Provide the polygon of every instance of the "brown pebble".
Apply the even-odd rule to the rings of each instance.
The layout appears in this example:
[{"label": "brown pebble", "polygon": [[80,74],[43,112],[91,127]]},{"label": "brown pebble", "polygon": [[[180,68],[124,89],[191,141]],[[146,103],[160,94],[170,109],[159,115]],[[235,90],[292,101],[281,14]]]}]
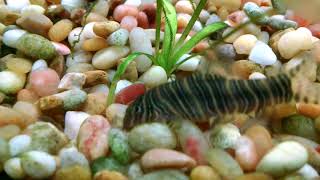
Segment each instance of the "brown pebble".
[{"label": "brown pebble", "polygon": [[19,91],[17,95],[17,100],[20,101],[24,101],[34,103],[39,99],[39,97],[34,91],[27,89],[23,89]]},{"label": "brown pebble", "polygon": [[52,61],[49,66],[50,68],[56,71],[60,78],[62,77],[65,69],[65,60],[63,55],[58,55],[60,56],[55,57]]},{"label": "brown pebble", "polygon": [[112,171],[105,170],[101,171],[95,174],[94,179],[95,180],[128,180],[128,178],[119,172],[115,171]]},{"label": "brown pebble", "polygon": [[0,22],[4,24],[5,25],[10,25],[15,24],[16,20],[21,17],[20,16],[18,13],[11,12],[6,6],[0,6]]},{"label": "brown pebble", "polygon": [[99,70],[96,70],[92,71],[88,71],[83,73],[86,75],[86,81],[84,85],[84,87],[89,87],[94,86],[100,84],[106,84],[108,81],[108,75],[105,71]]},{"label": "brown pebble", "polygon": [[312,118],[316,118],[320,116],[320,105],[316,104],[309,104],[299,103],[295,106],[297,107],[297,112],[302,115]]},{"label": "brown pebble", "polygon": [[16,125],[23,129],[30,124],[34,122],[27,121],[29,120],[24,117],[24,114],[21,113],[10,108],[4,106],[0,106],[0,127],[7,125]]},{"label": "brown pebble", "polygon": [[46,37],[49,30],[53,25],[52,21],[47,17],[45,15],[41,14],[33,13],[35,14],[30,14],[26,16],[23,16],[16,21],[17,25],[21,26],[24,29],[32,33],[38,34]]},{"label": "brown pebble", "polygon": [[95,37],[95,38],[85,40],[82,45],[82,49],[85,51],[97,51],[107,47],[107,43],[105,39],[99,37]]},{"label": "brown pebble", "polygon": [[53,41],[58,42],[62,41],[67,38],[70,32],[72,31],[73,25],[72,21],[71,21],[68,19],[62,19],[53,25],[50,29],[48,33],[49,38]]},{"label": "brown pebble", "polygon": [[149,23],[148,18],[145,12],[139,12],[137,16],[138,26],[139,27],[146,29],[149,28]]},{"label": "brown pebble", "polygon": [[257,64],[254,63],[254,62],[247,60],[241,60],[234,62],[232,65],[232,70],[233,74],[242,79],[248,79],[250,75],[254,72],[263,72],[262,68]]},{"label": "brown pebble", "polygon": [[93,29],[94,33],[99,36],[105,38],[120,28],[120,24],[118,22],[114,21],[108,21],[106,22],[98,22],[94,24]]},{"label": "brown pebble", "polygon": [[37,102],[39,105],[39,107],[41,111],[49,110],[61,107],[63,106],[63,100],[60,98],[53,96],[48,96],[40,98],[38,102]]},{"label": "brown pebble", "polygon": [[81,25],[82,24],[83,25],[87,24],[91,22],[104,22],[109,20],[103,16],[99,15],[101,14],[93,13],[89,13],[89,14],[85,19],[83,16],[82,21]]},{"label": "brown pebble", "polygon": [[106,96],[104,94],[100,93],[94,93],[92,94],[88,94],[86,102],[84,104],[81,109],[82,109],[82,111],[92,115],[101,115],[105,112],[106,108]]}]

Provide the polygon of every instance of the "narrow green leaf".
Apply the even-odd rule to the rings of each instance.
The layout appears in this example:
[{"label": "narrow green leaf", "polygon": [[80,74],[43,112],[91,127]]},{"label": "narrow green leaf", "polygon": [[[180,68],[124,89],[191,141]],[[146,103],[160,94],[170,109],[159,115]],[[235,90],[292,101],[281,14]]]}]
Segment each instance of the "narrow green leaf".
[{"label": "narrow green leaf", "polygon": [[120,79],[121,76],[125,73],[126,69],[130,63],[131,62],[136,58],[141,55],[145,55],[146,56],[151,60],[154,62],[154,57],[151,55],[145,53],[139,52],[135,52],[133,53],[132,53],[128,56],[125,59],[119,66],[112,80],[108,96],[107,101],[107,106],[108,106],[114,102],[115,96],[115,91],[117,84],[117,83]]},{"label": "narrow green leaf", "polygon": [[190,40],[185,43],[182,47],[177,50],[171,58],[171,61],[174,65],[178,61],[181,56],[187,53],[197,44],[202,40],[207,37],[212,33],[227,27],[227,24],[226,24],[222,22],[218,22],[207,26],[193,36],[192,36]]},{"label": "narrow green leaf", "polygon": [[193,14],[187,26],[181,36],[176,44],[175,49],[178,49],[183,43],[193,27],[196,21],[199,17],[200,14],[202,10],[206,4],[207,0],[200,0],[199,4],[198,4],[196,9],[195,9]]},{"label": "narrow green leaf", "polygon": [[175,41],[175,37],[177,30],[177,18],[175,9],[171,3],[167,0],[162,0],[163,5],[163,9],[165,17],[166,24],[165,25],[164,40],[163,47],[161,53],[161,60],[164,62],[166,62],[166,66],[163,68],[167,69],[167,65],[169,57],[170,54],[173,49],[173,45]]},{"label": "narrow green leaf", "polygon": [[155,49],[155,55],[157,64],[159,64],[159,59],[157,58],[159,58],[160,42],[160,38],[161,22],[161,14],[163,6],[162,5],[162,0],[157,0],[156,18],[156,32]]}]

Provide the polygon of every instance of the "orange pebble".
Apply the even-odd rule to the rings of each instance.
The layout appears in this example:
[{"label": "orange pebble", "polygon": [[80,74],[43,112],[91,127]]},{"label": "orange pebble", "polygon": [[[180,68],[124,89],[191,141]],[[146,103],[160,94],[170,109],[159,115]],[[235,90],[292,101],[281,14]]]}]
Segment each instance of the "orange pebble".
[{"label": "orange pebble", "polygon": [[120,5],[116,7],[113,12],[113,17],[116,21],[121,22],[123,18],[127,16],[131,16],[135,17],[137,16],[139,12],[137,8],[133,6],[127,5]]},{"label": "orange pebble", "polygon": [[302,115],[312,118],[316,118],[320,116],[320,105],[316,104],[310,104],[300,103],[296,105],[297,108],[297,112]]},{"label": "orange pebble", "polygon": [[95,37],[97,38],[88,39],[84,41],[82,45],[82,49],[85,51],[97,51],[107,47],[107,44],[105,39],[99,37]]}]

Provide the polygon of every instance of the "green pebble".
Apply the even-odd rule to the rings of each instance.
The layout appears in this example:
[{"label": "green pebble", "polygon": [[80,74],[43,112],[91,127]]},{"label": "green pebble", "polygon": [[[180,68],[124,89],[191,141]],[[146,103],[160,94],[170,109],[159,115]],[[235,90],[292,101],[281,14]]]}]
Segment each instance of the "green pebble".
[{"label": "green pebble", "polygon": [[63,101],[64,105],[63,106],[65,110],[74,110],[78,108],[86,101],[87,97],[87,93],[79,89],[75,89],[67,91],[63,92],[66,93],[64,97],[63,96]]},{"label": "green pebble", "polygon": [[107,39],[107,41],[110,46],[114,45],[119,46],[125,46],[127,43],[129,37],[129,33],[126,29],[122,29],[122,28],[112,33]]},{"label": "green pebble", "polygon": [[257,24],[262,25],[266,25],[268,23],[269,19],[269,18],[261,8],[256,4],[252,2],[248,2],[244,5],[243,9],[244,11],[250,19],[252,21]]},{"label": "green pebble", "polygon": [[189,179],[185,174],[180,171],[176,170],[158,170],[160,171],[155,171],[144,175],[133,180],[189,180]]},{"label": "green pebble", "polygon": [[120,172],[124,174],[126,174],[127,168],[115,159],[111,157],[105,158],[107,157],[102,157],[93,161],[91,168],[93,175],[97,173],[98,172],[105,170],[112,171],[116,171]]},{"label": "green pebble", "polygon": [[33,34],[26,34],[19,38],[17,44],[17,49],[21,51],[28,56],[29,56],[35,59],[41,59],[50,60],[54,58],[57,54],[56,50],[52,43],[50,41],[43,37],[39,35]]},{"label": "green pebble", "polygon": [[318,140],[318,137],[314,122],[313,120],[307,117],[300,115],[299,115],[295,114],[297,115],[292,115],[283,119],[282,120],[282,130],[286,133],[293,135],[304,137],[313,140]]},{"label": "green pebble", "polygon": [[131,164],[128,168],[128,175],[129,179],[136,179],[143,176],[143,170],[142,170],[139,162],[135,162]]},{"label": "green pebble", "polygon": [[128,163],[130,159],[130,147],[128,142],[128,138],[126,134],[122,131],[120,129],[112,128],[109,132],[108,138],[109,146],[110,147],[112,152],[112,156],[116,159],[121,163],[124,164],[128,164]]},{"label": "green pebble", "polygon": [[284,30],[290,28],[294,28],[295,30],[298,26],[299,25],[295,22],[290,20],[284,20],[272,17],[271,17],[268,22],[267,24],[273,28],[273,29],[280,30]]},{"label": "green pebble", "polygon": [[230,123],[221,125],[215,127],[210,134],[210,141],[214,147],[225,149],[226,148],[233,148],[238,138],[241,136],[240,131],[236,126]]}]

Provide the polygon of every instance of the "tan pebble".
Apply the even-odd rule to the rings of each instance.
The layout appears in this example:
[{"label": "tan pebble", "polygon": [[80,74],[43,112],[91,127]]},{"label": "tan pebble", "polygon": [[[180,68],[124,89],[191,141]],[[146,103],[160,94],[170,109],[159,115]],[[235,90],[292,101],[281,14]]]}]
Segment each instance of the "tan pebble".
[{"label": "tan pebble", "polygon": [[14,13],[14,12],[8,10],[6,6],[0,6],[0,22],[4,24],[5,25],[11,25],[15,24],[16,20],[20,18],[20,15],[18,13]]},{"label": "tan pebble", "polygon": [[87,23],[94,22],[104,22],[109,20],[105,17],[100,15],[101,14],[93,13],[89,13],[89,15],[84,19],[83,17],[82,24],[82,25],[89,24]]},{"label": "tan pebble", "polygon": [[198,166],[194,168],[191,172],[190,176],[191,180],[221,180],[221,179],[219,175],[214,169],[209,166],[204,166]]},{"label": "tan pebble", "polygon": [[234,62],[232,65],[232,71],[234,75],[243,79],[248,79],[250,75],[254,72],[263,72],[262,68],[257,64],[254,63],[254,62],[246,60],[241,60]]},{"label": "tan pebble", "polygon": [[82,111],[92,115],[98,115],[104,113],[106,109],[106,96],[104,94],[100,93],[94,93],[92,94],[88,94],[87,99],[82,108]]},{"label": "tan pebble", "polygon": [[195,160],[185,154],[184,154],[180,152],[168,149],[153,149],[148,151],[142,156],[141,160],[141,164],[144,169],[149,169],[170,168],[191,168],[195,166],[196,164]]},{"label": "tan pebble", "polygon": [[128,180],[128,178],[119,172],[113,171],[104,170],[102,171],[101,171],[95,174],[94,179],[95,180]]},{"label": "tan pebble", "polygon": [[175,8],[178,14],[179,13],[184,13],[192,15],[193,11],[193,8],[191,3],[189,2],[191,1],[184,0],[180,0],[182,1],[178,1],[175,5]]},{"label": "tan pebble", "polygon": [[268,130],[264,127],[260,125],[255,125],[246,130],[245,135],[251,139],[254,143],[260,160],[273,146],[272,139],[272,138]]},{"label": "tan pebble", "polygon": [[[122,122],[123,118],[124,118],[127,107],[126,105],[120,104],[111,104],[111,105],[107,107],[106,111],[106,115],[107,119],[111,122],[110,123],[114,124],[116,122]],[[122,123],[121,126],[122,128]]]},{"label": "tan pebble", "polygon": [[[130,81],[134,82],[138,79],[138,75],[137,66],[135,61],[132,61],[127,67],[125,73],[122,74],[121,78],[124,79],[128,79]],[[118,67],[119,66],[125,59],[121,59],[118,63]]]},{"label": "tan pebble", "polygon": [[56,180],[89,180],[93,179],[90,177],[92,176],[89,168],[83,166],[75,165],[74,166],[70,166],[58,169],[55,174],[53,178],[51,179]]},{"label": "tan pebble", "polygon": [[20,73],[26,73],[30,72],[31,68],[32,68],[32,64],[30,60],[22,58],[10,58],[10,60],[9,58],[7,62],[6,60],[6,65],[9,70],[14,71]]},{"label": "tan pebble", "polygon": [[231,27],[228,28],[224,31],[222,36],[225,37],[223,36],[231,35],[227,37],[224,41],[228,43],[233,43],[236,39],[242,35],[246,34],[245,30],[243,29],[238,30],[235,32],[231,34],[230,33],[235,29]]},{"label": "tan pebble", "polygon": [[234,11],[240,8],[241,4],[242,1],[240,0],[212,0],[215,5],[221,9],[223,7],[227,9],[227,10]]},{"label": "tan pebble", "polygon": [[222,7],[220,7],[217,12],[217,14],[222,20],[226,20],[229,14],[228,8],[227,10],[224,6]]},{"label": "tan pebble", "polygon": [[86,80],[84,86],[85,87],[89,87],[94,86],[100,84],[106,84],[108,81],[108,76],[107,72],[100,70],[96,70],[94,71],[88,71],[84,73],[86,76]]},{"label": "tan pebble", "polygon": [[4,106],[0,106],[0,127],[8,125],[16,125],[20,127],[20,128],[24,128],[32,122],[30,122],[23,116],[25,115],[12,109]]},{"label": "tan pebble", "polygon": [[72,31],[73,25],[72,21],[71,21],[68,19],[62,19],[53,25],[50,29],[48,33],[49,38],[53,41],[58,42],[62,41],[67,38],[70,32]]},{"label": "tan pebble", "polygon": [[90,39],[84,41],[82,45],[82,49],[85,51],[98,51],[102,49],[107,47],[107,43],[105,39],[98,37]]},{"label": "tan pebble", "polygon": [[21,101],[19,101],[14,104],[13,109],[25,115],[25,119],[26,118],[29,120],[27,121],[33,122],[37,121],[41,114],[40,109],[35,105],[33,103]]},{"label": "tan pebble", "polygon": [[190,20],[191,18],[191,16],[187,14],[178,14],[177,17],[178,28],[185,28]]},{"label": "tan pebble", "polygon": [[249,173],[238,177],[234,180],[273,180],[273,178],[272,177],[268,175],[263,173],[256,172],[254,173]]},{"label": "tan pebble", "polygon": [[24,101],[34,103],[39,99],[39,96],[33,91],[29,89],[23,89],[19,91],[17,95],[17,100],[20,101]]},{"label": "tan pebble", "polygon": [[81,24],[83,16],[85,15],[86,11],[85,9],[81,8],[75,8],[77,9],[73,9],[70,14],[70,18],[72,21],[73,22],[77,24]]},{"label": "tan pebble", "polygon": [[49,18],[42,14],[29,14],[31,15],[23,16],[16,21],[17,25],[21,26],[24,29],[32,33],[38,34],[46,37],[49,30],[53,25],[52,21]]},{"label": "tan pebble", "polygon": [[118,22],[114,21],[108,21],[106,22],[98,22],[94,24],[93,29],[94,33],[98,36],[105,38],[120,28],[120,24]]},{"label": "tan pebble", "polygon": [[62,77],[65,69],[65,60],[63,55],[58,55],[58,56],[54,58],[51,62],[49,66],[50,68],[56,71],[60,78]]},{"label": "tan pebble", "polygon": [[272,48],[275,53],[276,53],[280,52],[278,50],[278,42],[281,37],[288,32],[294,31],[296,29],[290,28],[285,30],[284,30],[273,33],[271,37],[270,36],[269,44],[271,48]]},{"label": "tan pebble", "polygon": [[246,34],[239,37],[235,40],[233,44],[235,49],[238,54],[246,54],[246,55],[250,54],[250,53],[252,49],[255,45],[257,41],[257,40],[256,36],[250,34]]},{"label": "tan pebble", "polygon": [[318,118],[316,117],[320,116],[320,105],[316,104],[309,104],[299,103],[295,106],[297,107],[297,112],[302,115],[312,118]]},{"label": "tan pebble", "polygon": [[46,9],[48,5],[46,1],[47,0],[30,0],[31,5],[32,4],[41,6]]},{"label": "tan pebble", "polygon": [[63,104],[63,100],[55,96],[48,96],[40,98],[38,102],[39,106],[42,111],[49,110],[57,108],[62,108]]},{"label": "tan pebble", "polygon": [[20,134],[21,130],[19,126],[15,125],[7,125],[5,126],[1,126],[0,129],[0,138],[2,138],[6,140],[9,140],[13,137],[19,134]]}]

